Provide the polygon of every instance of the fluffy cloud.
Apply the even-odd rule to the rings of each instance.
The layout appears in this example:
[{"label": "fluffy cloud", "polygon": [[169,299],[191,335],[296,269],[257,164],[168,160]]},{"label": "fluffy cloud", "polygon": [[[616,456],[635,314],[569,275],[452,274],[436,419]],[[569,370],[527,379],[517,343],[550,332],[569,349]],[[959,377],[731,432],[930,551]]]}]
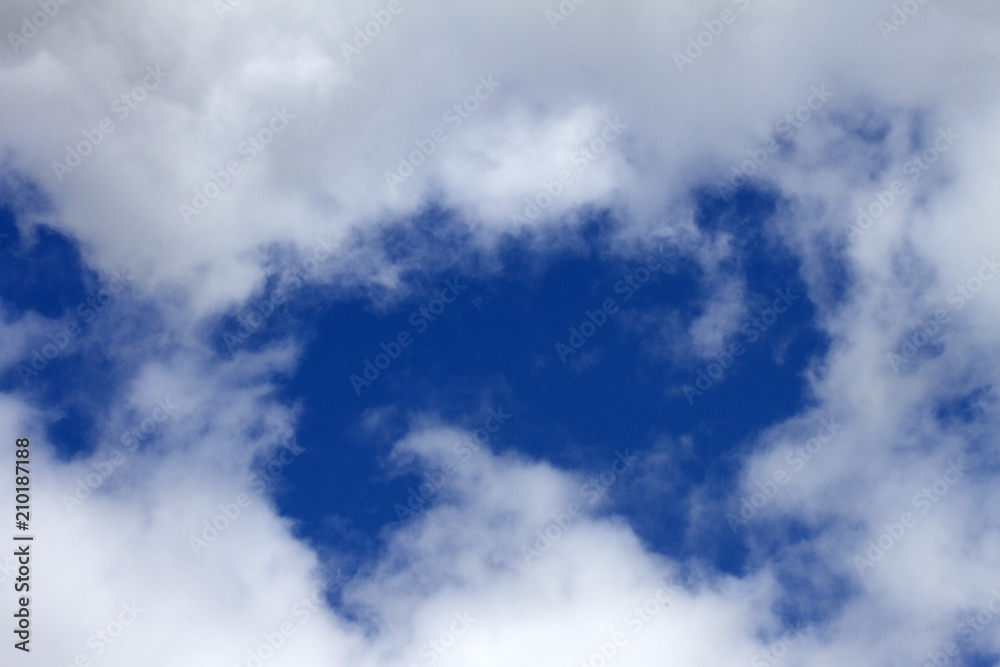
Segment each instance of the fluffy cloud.
[{"label": "fluffy cloud", "polygon": [[[438,664],[580,664],[622,635],[613,661],[624,664],[766,661],[786,649],[804,664],[920,662],[962,635],[959,623],[990,603],[1000,540],[994,483],[1000,282],[997,277],[1000,140],[996,8],[988,3],[802,3],[586,2],[552,26],[556,3],[399,4],[386,20],[387,3],[236,4],[218,3],[64,4],[32,32],[35,2],[7,2],[0,18],[17,35],[0,54],[0,124],[5,170],[38,186],[52,208],[23,210],[20,225],[47,224],[78,240],[88,266],[104,276],[127,265],[165,345],[155,353],[124,338],[120,402],[100,415],[102,439],[88,457],[62,462],[44,437],[34,438],[37,572],[47,583],[36,592],[38,663],[71,664],[78,654],[110,664],[244,664],[287,624],[293,629],[266,664],[425,664],[438,654]],[[264,494],[245,488],[252,464],[293,441],[296,412],[276,397],[272,377],[293,371],[298,352],[294,340],[220,362],[203,338],[213,319],[263,293],[270,279],[324,247],[337,248],[312,275],[320,283],[398,288],[402,268],[378,246],[379,231],[402,227],[434,205],[453,214],[468,236],[464,251],[490,247],[507,233],[563,243],[589,211],[609,211],[620,228],[617,252],[631,254],[655,234],[690,231],[695,189],[723,192],[734,171],[777,194],[783,206],[771,232],[794,253],[831,350],[810,368],[809,389],[816,405],[749,442],[739,488],[722,501],[696,492],[690,509],[704,531],[716,530],[750,498],[745,534],[753,567],[738,578],[649,552],[625,522],[584,509],[536,559],[523,554],[579,497],[576,475],[541,462],[483,451],[460,467],[437,504],[389,534],[385,551],[344,587],[341,608],[315,596],[323,565]],[[732,336],[748,307],[744,281],[721,263],[726,236],[705,232],[684,250],[706,270],[703,317],[692,324],[672,322],[692,340],[684,352],[708,356]],[[128,430],[147,422],[164,396],[179,405],[124,462],[70,513],[63,498],[98,469]],[[431,421],[417,424],[397,447],[431,469],[441,464],[459,432]],[[17,393],[0,400],[3,440],[45,431],[49,418]],[[36,316],[4,317],[2,365],[16,364],[49,325]],[[785,633],[780,608],[806,609],[816,625],[803,635]],[[995,632],[983,629],[961,644],[964,654],[1000,652]],[[633,610],[655,598],[668,585],[671,603],[638,625]],[[190,540],[220,515],[217,539],[196,555]],[[91,634],[116,632],[119,617],[131,623],[100,656]],[[822,441],[820,418],[843,425]],[[789,541],[791,525],[805,530],[808,540]],[[821,605],[801,591],[823,591]]]}]

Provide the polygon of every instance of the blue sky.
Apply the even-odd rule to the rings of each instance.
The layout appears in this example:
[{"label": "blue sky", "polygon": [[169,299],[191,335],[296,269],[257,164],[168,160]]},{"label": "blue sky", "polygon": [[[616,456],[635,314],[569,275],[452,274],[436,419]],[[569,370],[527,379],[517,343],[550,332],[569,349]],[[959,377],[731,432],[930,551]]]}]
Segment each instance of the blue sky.
[{"label": "blue sky", "polygon": [[[34,533],[31,652],[5,645],[12,664],[441,665],[845,664],[1000,665],[996,422],[1000,293],[997,289],[997,10],[988,4],[719,2],[483,3],[443,7],[394,2],[251,5],[224,1],[140,6],[9,3],[0,12],[8,42],[0,55],[0,372],[0,424],[5,442],[31,438]],[[0,612],[14,614],[12,563],[0,558]],[[0,494],[12,508],[13,479],[2,479]]]},{"label": "blue sky", "polygon": [[[376,313],[365,299],[328,307],[312,324],[301,370],[286,389],[289,399],[303,401],[300,441],[321,464],[297,466],[288,472],[289,496],[282,504],[288,513],[318,525],[329,512],[352,520],[366,535],[396,518],[393,507],[419,478],[411,475],[388,487],[381,483],[380,454],[407,429],[407,414],[428,412],[475,430],[491,406],[512,415],[491,446],[509,448],[568,467],[601,472],[627,441],[631,452],[646,453],[662,438],[692,437],[697,445],[684,470],[691,483],[726,484],[737,471],[725,457],[757,431],[794,412],[810,398],[801,375],[812,356],[823,351],[824,338],[809,325],[812,307],[801,300],[765,333],[752,324],[743,339],[748,349],[714,387],[689,402],[679,387],[696,384],[700,366],[674,362],[655,353],[649,331],[634,322],[648,308],[672,307],[689,319],[698,315],[698,270],[673,257],[637,292],[622,278],[647,265],[645,259],[604,261],[597,254],[604,240],[597,221],[575,251],[540,257],[512,239],[503,251],[497,272],[476,281],[459,268],[411,277],[417,295]],[[639,496],[638,503],[624,509],[633,521],[641,521],[645,502],[658,501],[656,520],[647,524],[642,536],[666,552],[685,552],[683,514],[670,501]],[[749,251],[745,271],[766,304],[778,284],[804,296],[791,259],[781,262]],[[572,331],[609,298],[621,304],[586,344],[562,362],[555,343],[567,344]],[[350,375],[363,377],[364,362],[382,351],[380,344],[396,340],[405,331],[414,339],[371,384],[351,384]],[[420,311],[447,280],[465,288],[434,322],[425,321]],[[387,411],[386,429],[375,436],[357,429],[363,415]],[[727,567],[737,566],[739,549],[727,544],[712,556]],[[767,206],[749,197],[743,217],[766,216]],[[344,449],[323,446],[336,434],[353,445]],[[624,504],[639,490],[627,492],[628,481],[620,487]],[[723,421],[716,418],[723,406],[729,414]],[[785,348],[777,358],[775,345]]]}]

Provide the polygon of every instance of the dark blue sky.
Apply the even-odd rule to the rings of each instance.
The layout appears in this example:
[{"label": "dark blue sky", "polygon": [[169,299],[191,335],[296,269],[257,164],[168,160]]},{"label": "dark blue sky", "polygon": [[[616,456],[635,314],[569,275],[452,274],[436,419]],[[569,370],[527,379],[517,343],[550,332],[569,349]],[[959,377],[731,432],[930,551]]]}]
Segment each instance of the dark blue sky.
[{"label": "dark blue sky", "polygon": [[[799,411],[806,401],[802,370],[828,343],[812,326],[813,306],[805,297],[796,261],[764,231],[780,203],[767,193],[745,189],[725,201],[701,194],[697,223],[704,234],[721,234],[737,224],[742,230],[734,262],[725,269],[746,282],[752,317],[761,314],[782,290],[803,296],[771,325],[731,336],[746,349],[712,386],[689,402],[680,387],[693,385],[712,360],[671,359],[660,331],[637,322],[651,313],[675,313],[685,322],[697,316],[706,296],[698,265],[671,257],[637,290],[647,255],[623,260],[600,252],[615,231],[606,216],[598,216],[582,232],[574,250],[539,254],[530,240],[509,239],[499,246],[499,270],[475,271],[476,259],[441,261],[433,272],[406,274],[411,296],[384,308],[361,296],[333,300],[308,290],[293,295],[246,344],[250,349],[269,344],[293,327],[308,340],[300,366],[283,389],[283,397],[304,407],[296,438],[305,451],[274,486],[282,513],[300,520],[300,531],[322,547],[360,555],[378,547],[379,530],[397,519],[394,508],[420,480],[413,474],[389,479],[385,458],[394,441],[405,433],[410,416],[420,411],[475,430],[494,408],[512,416],[489,441],[496,450],[511,448],[565,467],[600,473],[625,449],[643,458],[659,443],[689,437],[695,445],[681,461],[676,493],[651,492],[638,476],[625,475],[610,488],[608,510],[625,514],[643,539],[662,553],[708,557],[732,572],[744,567],[742,537],[722,530],[690,540],[686,499],[698,484],[726,494],[739,463],[734,456],[754,433]],[[3,272],[2,296],[19,309],[33,309],[52,319],[74,320],[77,306],[98,293],[98,280],[82,270],[74,244],[43,230],[32,245],[19,238],[9,209],[3,215],[3,258],[10,270]],[[93,447],[93,409],[115,392],[122,378],[110,354],[79,355],[74,341],[30,385],[38,400],[62,407],[66,416],[51,431],[67,455]],[[450,242],[447,217],[437,212],[384,236],[387,254]],[[592,336],[563,363],[556,348],[580,326],[610,298],[615,304]],[[364,377],[366,360],[384,364],[382,343],[396,356],[371,384],[352,383],[350,376]],[[233,328],[233,318],[227,316],[210,335],[219,354],[229,354],[220,336]],[[362,426],[371,411],[383,411],[382,427],[375,432]],[[443,288],[450,303],[433,302]]]},{"label": "dark blue sky", "polygon": [[[613,231],[595,222],[583,236],[582,251],[539,258],[523,243],[511,240],[501,252],[502,271],[474,278],[458,268],[410,277],[417,295],[383,311],[360,299],[327,306],[311,325],[311,339],[299,371],[286,388],[288,398],[302,401],[304,409],[298,437],[309,452],[287,470],[287,491],[280,496],[281,511],[304,520],[303,532],[322,542],[335,537],[323,526],[348,524],[370,540],[381,527],[397,519],[393,509],[420,480],[411,474],[387,482],[383,462],[395,438],[404,435],[410,413],[429,412],[473,430],[482,425],[488,407],[501,408],[512,416],[490,442],[495,449],[513,448],[561,466],[602,472],[621,449],[643,455],[665,438],[692,437],[693,455],[682,462],[684,493],[650,496],[626,476],[612,487],[613,511],[624,513],[654,548],[673,555],[710,554],[726,570],[743,566],[740,538],[719,532],[712,543],[688,543],[686,505],[675,501],[696,485],[707,484],[724,494],[738,467],[733,455],[755,432],[797,412],[806,400],[802,370],[828,343],[810,324],[814,309],[804,296],[752,343],[743,333],[732,338],[747,343],[745,352],[717,383],[690,403],[678,389],[696,381],[698,366],[653,352],[646,329],[630,325],[640,315],[666,308],[692,318],[702,297],[697,266],[674,261],[627,300],[614,286],[645,262],[602,259],[597,252]],[[750,294],[766,307],[780,288],[804,295],[796,263],[762,231],[776,203],[762,193],[743,192],[730,202],[706,201],[703,229],[711,234],[723,208],[732,224],[742,224],[755,232],[745,235],[744,261],[732,269],[746,280]],[[561,362],[555,347],[610,297],[618,308],[576,354]],[[372,361],[403,332],[408,343],[370,385],[352,384],[350,376],[364,377],[365,360]],[[448,280],[467,287],[430,323],[419,313]],[[374,434],[360,427],[362,414],[388,409],[387,427]]]}]

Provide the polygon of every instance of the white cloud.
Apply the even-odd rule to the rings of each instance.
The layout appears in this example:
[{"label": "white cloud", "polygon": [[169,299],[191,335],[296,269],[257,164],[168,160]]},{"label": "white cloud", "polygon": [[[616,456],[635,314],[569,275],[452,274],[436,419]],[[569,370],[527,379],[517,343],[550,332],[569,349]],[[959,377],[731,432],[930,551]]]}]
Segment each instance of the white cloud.
[{"label": "white cloud", "polygon": [[[177,396],[183,412],[152,435],[156,445],[133,455],[129,478],[114,478],[69,517],[59,499],[91,461],[56,462],[41,436],[35,442],[38,577],[49,577],[36,594],[38,662],[65,664],[89,650],[86,639],[134,600],[144,611],[101,659],[106,663],[215,664],[240,661],[287,620],[296,634],[267,664],[421,664],[420,650],[468,610],[477,620],[437,664],[549,664],[582,660],[623,626],[630,607],[652,597],[666,575],[680,589],[668,608],[620,651],[619,664],[741,662],[775,641],[781,631],[770,605],[799,599],[779,584],[787,571],[822,582],[839,575],[850,596],[841,610],[791,648],[804,664],[917,662],[948,641],[962,615],[987,604],[997,561],[995,402],[985,401],[971,424],[931,420],[940,403],[996,384],[1000,281],[986,282],[958,309],[947,296],[979,274],[982,258],[1000,252],[998,194],[997,8],[987,3],[926,3],[885,40],[878,26],[893,9],[867,3],[594,3],[552,31],[539,4],[500,2],[437,6],[410,4],[349,64],[339,46],[382,5],[243,3],[220,19],[208,3],[69,3],[23,46],[0,55],[0,131],[6,168],[32,180],[50,196],[55,210],[36,218],[79,239],[87,264],[104,274],[128,265],[141,295],[158,303],[172,346],[166,361],[126,355],[137,375],[121,405],[100,417],[112,439],[161,395]],[[777,556],[738,580],[650,553],[622,521],[584,516],[535,563],[524,563],[520,547],[574,498],[574,477],[542,463],[483,454],[461,473],[444,502],[392,536],[387,554],[346,591],[378,628],[370,637],[327,608],[299,623],[294,604],[311,595],[316,557],[265,497],[256,496],[210,549],[195,557],[187,538],[241,492],[252,456],[273,450],[294,432],[295,412],[274,398],[267,376],[294,368],[295,344],[210,363],[193,330],[262,289],[276,248],[310,253],[318,236],[348,247],[319,272],[329,282],[394,285],[399,270],[370,245],[374,229],[406,222],[433,200],[457,211],[483,246],[519,227],[511,218],[605,122],[618,116],[629,126],[546,210],[537,227],[575,224],[588,207],[612,209],[629,239],[689,220],[691,186],[713,186],[823,82],[836,94],[759,174],[790,203],[775,229],[803,261],[803,278],[834,346],[809,375],[816,408],[764,433],[746,460],[740,496],[783,465],[788,446],[809,440],[818,415],[843,420],[844,430],[775,494],[755,522],[803,521],[816,534],[801,547],[778,545]],[[383,174],[443,121],[443,113],[491,72],[503,84],[394,195]],[[904,512],[917,510],[912,498],[964,454],[974,466],[870,571],[858,572],[852,559]],[[713,350],[744,313],[742,284],[726,281],[691,331],[696,350]],[[898,374],[886,355],[940,306],[951,313],[940,356],[914,359]],[[671,56],[726,7],[739,16],[680,74]],[[8,393],[2,400],[3,439],[44,431],[46,417]],[[895,177],[907,184],[885,215],[851,245],[844,244],[849,226]],[[189,225],[178,211],[232,159],[243,169]],[[31,317],[2,323],[5,365],[22,355],[42,325]],[[919,179],[907,180],[906,164],[933,143],[938,127],[952,127],[960,136]],[[100,129],[105,116],[115,127],[72,172],[58,179],[51,164]],[[433,459],[454,431],[420,428],[401,445]],[[240,153],[243,142],[267,128],[276,107],[295,115],[265,148]],[[0,9],[4,25],[16,26],[39,9],[25,0]],[[859,129],[868,114],[889,128],[885,141],[866,141]],[[837,252],[848,262],[849,298],[833,289]],[[168,74],[138,102],[134,87],[157,65]],[[982,651],[999,651],[994,632],[973,640]],[[125,118],[112,105],[124,94],[137,103]],[[722,240],[708,237],[691,254],[704,257]]]}]

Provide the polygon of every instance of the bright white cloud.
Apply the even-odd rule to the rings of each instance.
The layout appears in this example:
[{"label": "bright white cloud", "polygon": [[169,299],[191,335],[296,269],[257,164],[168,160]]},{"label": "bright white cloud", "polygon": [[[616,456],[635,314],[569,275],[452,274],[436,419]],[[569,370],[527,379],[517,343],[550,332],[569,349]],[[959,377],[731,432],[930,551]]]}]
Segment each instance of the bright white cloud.
[{"label": "bright white cloud", "polygon": [[[842,584],[849,600],[788,649],[803,665],[920,663],[958,635],[958,622],[991,602],[1000,537],[995,508],[996,406],[985,398],[973,423],[930,420],[939,404],[997,384],[1000,288],[991,260],[1000,250],[998,11],[991,3],[899,3],[917,10],[891,32],[893,4],[739,2],[583,3],[553,30],[544,12],[556,3],[408,4],[348,62],[341,47],[387,3],[240,4],[219,17],[212,3],[67,3],[28,39],[0,52],[0,126],[5,168],[39,185],[55,208],[35,218],[79,239],[87,264],[105,276],[124,264],[136,275],[135,290],[156,305],[168,344],[165,359],[145,359],[140,346],[124,349],[137,378],[101,420],[106,437],[89,460],[56,462],[42,437],[36,443],[37,571],[49,577],[37,594],[38,664],[70,664],[78,653],[98,658],[87,636],[112,624],[133,600],[143,611],[101,659],[104,664],[248,664],[247,654],[289,622],[295,632],[266,664],[425,664],[421,651],[450,632],[459,613],[476,619],[437,664],[577,664],[621,631],[628,641],[614,660],[620,665],[739,663],[782,640],[772,603],[789,600],[781,578],[793,575]],[[220,363],[204,350],[198,327],[263,289],[266,277],[313,253],[318,240],[343,247],[317,271],[317,281],[394,286],[400,270],[372,246],[373,230],[405,223],[432,201],[456,212],[482,246],[525,227],[526,197],[541,209],[529,226],[543,233],[574,225],[587,209],[610,209],[623,226],[622,243],[690,225],[691,187],[715,188],[763,147],[768,161],[752,170],[787,202],[774,231],[796,254],[832,350],[810,370],[816,407],[759,435],[726,512],[772,481],[776,490],[748,521],[763,526],[799,519],[815,534],[736,579],[650,553],[622,521],[584,514],[535,562],[525,563],[521,548],[575,500],[577,479],[544,463],[482,453],[462,468],[442,502],[393,534],[385,555],[348,586],[347,597],[378,630],[370,635],[323,605],[305,615],[318,561],[265,496],[256,495],[210,548],[195,556],[188,539],[243,494],[251,459],[292,439],[296,412],[275,399],[268,376],[295,368],[294,343]],[[748,306],[742,283],[721,270],[710,274],[702,319],[669,325],[689,335],[693,352],[708,356],[739,326]],[[130,476],[112,476],[70,515],[61,500],[164,395],[181,405],[126,462]],[[36,316],[13,320],[4,315],[2,364],[9,368],[48,329]],[[45,432],[46,417],[13,395],[4,396],[0,437]],[[435,463],[458,434],[441,425],[419,426],[399,446]],[[938,311],[949,316],[935,335],[944,353],[897,362],[892,359]],[[669,606],[633,635],[626,614],[653,597],[665,580],[677,588]],[[916,520],[873,566],[860,571],[855,561],[907,511]],[[736,17],[680,73],[673,58],[725,11]],[[964,456],[970,466],[925,513],[914,499]],[[820,416],[845,425],[808,460],[787,456],[816,436]],[[448,110],[464,103],[488,75],[501,83],[462,122],[449,122]],[[393,192],[385,178],[429,139],[438,145]],[[5,4],[0,17],[15,33],[39,8],[27,1]],[[705,235],[689,252],[707,267],[726,239]],[[70,173],[52,167],[80,143],[96,145]],[[845,260],[852,286],[846,300],[833,287],[836,258]],[[996,632],[987,628],[969,640],[981,652],[1000,651]],[[859,235],[849,229],[876,201],[886,209]],[[591,142],[616,120],[626,125],[601,151]],[[821,107],[799,112],[822,84],[835,93]],[[200,206],[195,190],[211,202],[186,222],[180,205]],[[711,502],[696,495],[692,516],[711,516]],[[883,141],[864,140],[882,124],[888,133]]]}]

